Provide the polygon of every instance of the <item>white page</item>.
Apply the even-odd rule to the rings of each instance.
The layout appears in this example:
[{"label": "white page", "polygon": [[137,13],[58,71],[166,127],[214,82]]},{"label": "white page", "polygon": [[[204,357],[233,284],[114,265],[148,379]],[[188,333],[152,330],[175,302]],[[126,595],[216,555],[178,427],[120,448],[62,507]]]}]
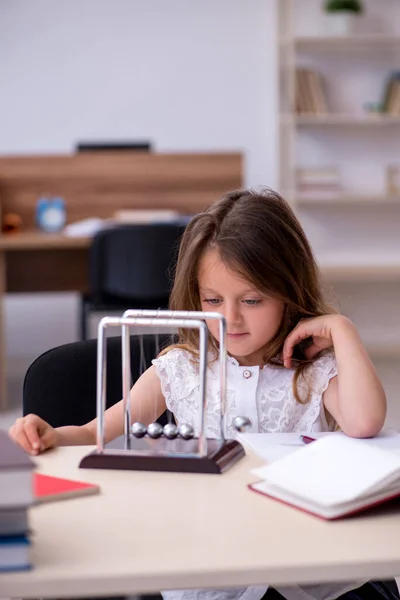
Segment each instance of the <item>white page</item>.
[{"label": "white page", "polygon": [[[364,442],[373,447],[374,446],[396,453],[400,453],[400,433],[393,429],[387,429],[381,431],[377,436],[363,440]],[[345,435],[342,432],[341,435]]]},{"label": "white page", "polygon": [[[237,440],[246,446],[258,456],[269,463],[279,459],[304,447],[304,444],[301,440],[299,433],[238,433]],[[317,438],[324,435],[333,435],[329,433],[313,433],[311,436]]]},{"label": "white page", "polygon": [[[237,439],[262,459],[269,463],[284,457],[298,450],[304,446],[299,433],[238,433]],[[363,439],[364,442],[371,446],[375,446],[398,453],[400,453],[400,434],[393,429],[385,429],[373,438]],[[344,436],[343,432],[336,432],[332,433],[326,432],[317,432],[308,435],[317,439],[323,436]]]},{"label": "white page", "polygon": [[331,435],[325,436],[295,452],[266,466],[251,471],[262,479],[287,491],[294,495],[325,506],[329,506],[350,501],[364,494],[389,478],[395,478],[400,475],[400,454],[386,451],[378,447],[374,447],[362,440],[351,438],[344,435]]},{"label": "white page", "polygon": [[99,231],[109,226],[113,225],[113,222],[109,220],[96,217],[88,218],[69,224],[65,226],[62,232],[65,235],[69,237],[82,237],[93,236]]}]

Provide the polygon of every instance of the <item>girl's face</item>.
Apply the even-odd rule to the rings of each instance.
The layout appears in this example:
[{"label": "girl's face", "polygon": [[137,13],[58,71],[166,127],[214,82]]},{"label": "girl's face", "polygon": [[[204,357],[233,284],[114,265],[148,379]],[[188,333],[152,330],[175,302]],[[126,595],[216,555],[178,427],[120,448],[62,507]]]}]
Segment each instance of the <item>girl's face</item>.
[{"label": "girl's face", "polygon": [[[264,362],[262,356],[265,345],[274,337],[278,330],[283,316],[284,308],[283,302],[268,296],[260,292],[248,281],[230,269],[221,261],[218,251],[214,249],[209,249],[204,254],[199,263],[198,282],[202,310],[220,313],[225,317],[227,324],[227,350],[242,366],[262,366]],[[219,340],[219,323],[215,320],[208,320],[207,325],[209,330],[215,339]]]}]

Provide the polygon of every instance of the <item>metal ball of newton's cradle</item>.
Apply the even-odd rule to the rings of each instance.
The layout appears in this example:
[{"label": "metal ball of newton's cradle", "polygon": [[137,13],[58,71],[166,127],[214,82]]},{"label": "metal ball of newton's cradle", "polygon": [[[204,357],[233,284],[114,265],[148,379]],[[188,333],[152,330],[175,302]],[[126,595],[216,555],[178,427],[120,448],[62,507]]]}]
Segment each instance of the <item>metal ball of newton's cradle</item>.
[{"label": "metal ball of newton's cradle", "polygon": [[233,419],[233,425],[237,431],[242,432],[246,432],[247,428],[251,426],[251,422],[249,418],[241,416],[238,416]]},{"label": "metal ball of newton's cradle", "polygon": [[187,424],[183,424],[178,427],[179,435],[182,439],[189,440],[193,438],[194,436],[194,431],[193,427]]},{"label": "metal ball of newton's cradle", "polygon": [[162,436],[163,432],[163,428],[161,424],[157,422],[156,422],[149,424],[147,428],[147,432],[150,438],[156,439]]},{"label": "metal ball of newton's cradle", "polygon": [[171,423],[167,423],[164,427],[163,429],[163,433],[166,438],[171,439],[175,439],[178,435],[178,428],[175,424]]},{"label": "metal ball of newton's cradle", "polygon": [[131,429],[133,435],[137,438],[141,438],[145,436],[147,432],[147,428],[144,424],[139,422],[136,422],[132,424]]}]

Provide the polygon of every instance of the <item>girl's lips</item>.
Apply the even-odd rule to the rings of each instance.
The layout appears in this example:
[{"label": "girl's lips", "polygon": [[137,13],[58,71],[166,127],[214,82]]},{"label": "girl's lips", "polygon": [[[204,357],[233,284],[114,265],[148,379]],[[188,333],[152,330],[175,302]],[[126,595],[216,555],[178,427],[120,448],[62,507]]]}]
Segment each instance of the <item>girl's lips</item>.
[{"label": "girl's lips", "polygon": [[227,333],[228,337],[233,338],[239,338],[244,336],[248,334],[246,333],[239,333],[235,334],[231,333]]}]

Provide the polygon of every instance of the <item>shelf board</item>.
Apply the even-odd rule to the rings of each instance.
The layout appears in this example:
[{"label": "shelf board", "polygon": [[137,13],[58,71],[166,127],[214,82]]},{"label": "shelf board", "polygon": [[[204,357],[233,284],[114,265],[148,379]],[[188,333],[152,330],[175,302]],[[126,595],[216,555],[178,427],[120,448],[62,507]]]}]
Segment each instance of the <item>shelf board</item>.
[{"label": "shelf board", "polygon": [[400,281],[400,265],[396,267],[387,265],[381,267],[377,267],[373,265],[339,265],[320,265],[320,270],[324,277],[330,281],[345,282],[356,282],[369,281],[373,282],[382,281]]},{"label": "shelf board", "polygon": [[284,115],[283,118],[294,118],[294,122],[299,126],[345,126],[370,127],[392,125],[400,125],[400,116],[387,115],[383,114],[364,115],[340,113],[326,113],[328,114],[314,115]]},{"label": "shelf board", "polygon": [[350,194],[328,195],[322,193],[319,195],[315,194],[310,195],[299,195],[301,194],[294,195],[294,201],[297,206],[316,206],[351,205],[357,205],[380,206],[389,204],[398,205],[400,206],[400,195],[378,195]]},{"label": "shelf board", "polygon": [[[383,51],[400,50],[400,36],[379,34],[362,34],[350,36],[307,36],[294,38],[293,42],[296,50],[304,52],[329,52],[347,53],[350,51],[368,51],[367,55],[378,50]],[[287,44],[289,40],[282,40],[283,45]]]},{"label": "shelf board", "polygon": [[400,281],[400,254],[395,253],[381,256],[375,254],[368,256],[368,251],[350,252],[343,252],[317,253],[317,261],[321,272],[324,277],[330,281],[347,281],[351,282],[366,281]]},{"label": "shelf board", "polygon": [[382,359],[387,359],[400,358],[400,343],[396,343],[392,341],[378,341],[363,341],[369,355],[373,358]]}]

